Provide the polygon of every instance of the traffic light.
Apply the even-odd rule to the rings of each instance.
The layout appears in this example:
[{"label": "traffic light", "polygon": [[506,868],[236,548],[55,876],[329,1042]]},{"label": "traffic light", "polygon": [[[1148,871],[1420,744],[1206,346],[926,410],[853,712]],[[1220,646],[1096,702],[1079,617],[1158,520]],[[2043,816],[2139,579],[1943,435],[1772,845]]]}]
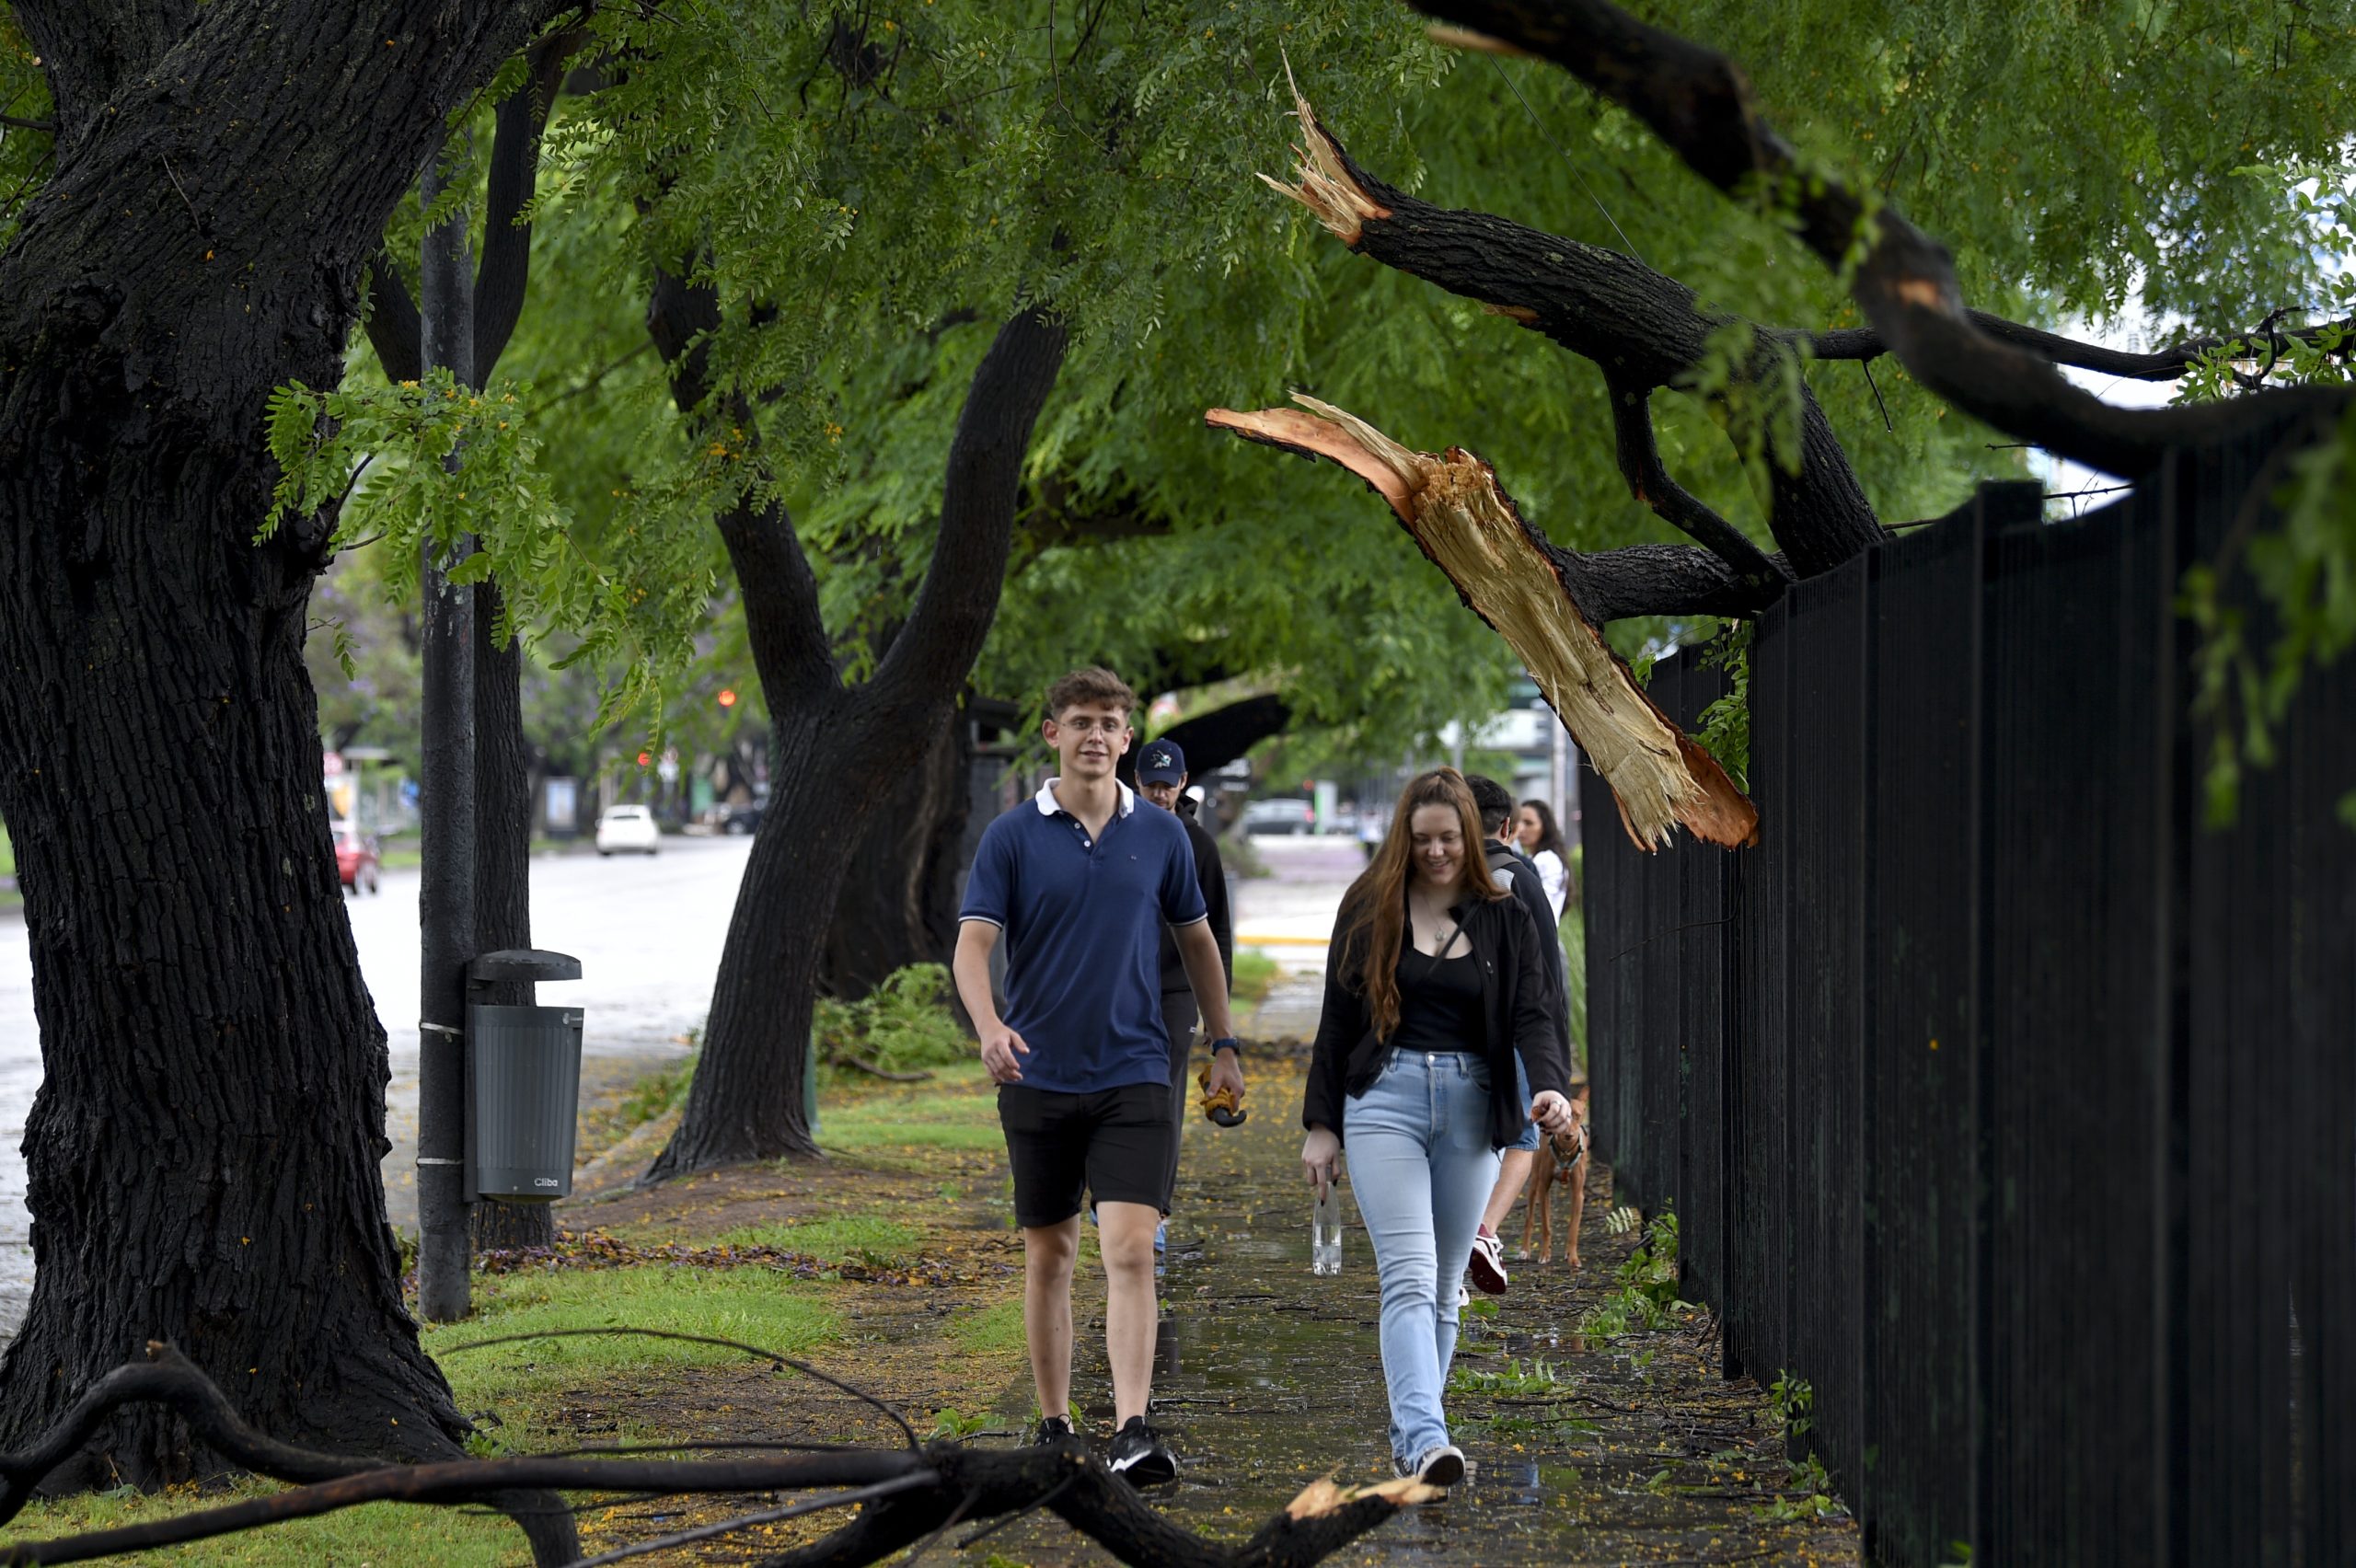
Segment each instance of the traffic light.
[{"label": "traffic light", "polygon": [[717,698],[719,705],[724,709],[733,707],[737,699],[737,693],[732,688],[723,688],[718,694]]},{"label": "traffic light", "polygon": [[637,765],[641,767],[645,767],[651,765],[653,759],[651,752],[641,750],[637,755]]}]

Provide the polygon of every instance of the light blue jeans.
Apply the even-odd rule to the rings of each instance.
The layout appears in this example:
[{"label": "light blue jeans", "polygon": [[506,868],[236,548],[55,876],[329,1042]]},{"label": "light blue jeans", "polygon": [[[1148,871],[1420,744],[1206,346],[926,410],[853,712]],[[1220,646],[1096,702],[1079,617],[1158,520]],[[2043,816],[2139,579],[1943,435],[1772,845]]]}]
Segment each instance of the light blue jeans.
[{"label": "light blue jeans", "polygon": [[1395,1458],[1404,1466],[1428,1448],[1449,1442],[1442,1396],[1460,1327],[1457,1290],[1479,1221],[1500,1163],[1488,1131],[1489,1078],[1487,1066],[1472,1055],[1393,1051],[1374,1085],[1345,1102],[1344,1135],[1350,1183],[1376,1253],[1380,1294],[1380,1343],[1391,1408],[1390,1441]]}]

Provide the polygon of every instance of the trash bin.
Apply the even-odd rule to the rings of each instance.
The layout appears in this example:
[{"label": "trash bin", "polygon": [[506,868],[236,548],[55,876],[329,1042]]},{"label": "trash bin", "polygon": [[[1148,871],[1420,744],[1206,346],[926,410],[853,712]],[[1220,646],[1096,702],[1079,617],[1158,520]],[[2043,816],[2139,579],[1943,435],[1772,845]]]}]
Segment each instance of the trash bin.
[{"label": "trash bin", "polygon": [[513,1203],[549,1202],[569,1196],[572,1187],[583,1021],[583,1009],[533,1005],[495,1005],[480,999],[496,985],[575,979],[583,973],[577,957],[537,950],[506,950],[479,956],[468,964],[469,1195]]}]

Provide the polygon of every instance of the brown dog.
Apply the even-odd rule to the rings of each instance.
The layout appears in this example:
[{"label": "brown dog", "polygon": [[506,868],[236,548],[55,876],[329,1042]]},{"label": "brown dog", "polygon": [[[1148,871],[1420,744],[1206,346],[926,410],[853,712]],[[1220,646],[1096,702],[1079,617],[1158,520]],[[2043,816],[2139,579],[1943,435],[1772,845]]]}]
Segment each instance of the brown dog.
[{"label": "brown dog", "polygon": [[[1543,1264],[1551,1261],[1554,1237],[1552,1210],[1554,1187],[1562,1185],[1567,1205],[1567,1264],[1576,1271],[1580,1265],[1579,1239],[1589,1164],[1588,1101],[1587,1086],[1578,1085],[1570,1102],[1576,1125],[1569,1136],[1543,1137],[1526,1205],[1521,1253]],[[1533,1228],[1540,1239],[1536,1252],[1530,1250]]]}]

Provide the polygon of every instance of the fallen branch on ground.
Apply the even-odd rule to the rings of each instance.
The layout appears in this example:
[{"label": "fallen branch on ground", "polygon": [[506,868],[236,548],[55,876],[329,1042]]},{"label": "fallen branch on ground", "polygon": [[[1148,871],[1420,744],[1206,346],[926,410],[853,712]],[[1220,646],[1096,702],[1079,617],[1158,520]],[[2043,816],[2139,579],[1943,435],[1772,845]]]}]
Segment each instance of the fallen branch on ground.
[{"label": "fallen branch on ground", "polygon": [[1407,449],[1353,415],[1304,396],[1298,398],[1305,409],[1208,410],[1207,424],[1276,448],[1334,462],[1380,494],[1427,557],[1446,573],[1465,603],[1513,647],[1553,709],[1614,792],[1624,826],[1637,847],[1649,851],[1669,840],[1677,823],[1707,842],[1731,848],[1756,842],[1758,813],[1708,753],[1692,742],[1651,702],[1581,606],[1565,561],[1523,520],[1485,461],[1461,447],[1438,455]]},{"label": "fallen branch on ground", "polygon": [[[1403,1509],[1441,1495],[1409,1480],[1349,1490],[1319,1480],[1241,1545],[1215,1543],[1164,1519],[1077,1443],[989,1451],[942,1442],[904,1448],[855,1448],[695,1460],[533,1456],[406,1465],[312,1451],[277,1441],[247,1426],[214,1383],[168,1345],[150,1343],[148,1362],[128,1364],[97,1383],[40,1442],[22,1454],[0,1453],[0,1524],[17,1516],[40,1482],[112,1410],[130,1403],[160,1403],[177,1412],[205,1444],[260,1474],[308,1483],[270,1495],[145,1523],[0,1547],[0,1564],[59,1564],[215,1537],[373,1502],[475,1503],[560,1490],[635,1494],[840,1492],[810,1501],[806,1511],[854,1506],[860,1511],[840,1528],[811,1545],[766,1560],[776,1568],[855,1568],[882,1560],[961,1521],[1050,1511],[1134,1568],[1308,1568]],[[707,1539],[784,1516],[776,1505],[697,1531]],[[740,1345],[756,1356],[814,1372],[790,1358]]]}]

